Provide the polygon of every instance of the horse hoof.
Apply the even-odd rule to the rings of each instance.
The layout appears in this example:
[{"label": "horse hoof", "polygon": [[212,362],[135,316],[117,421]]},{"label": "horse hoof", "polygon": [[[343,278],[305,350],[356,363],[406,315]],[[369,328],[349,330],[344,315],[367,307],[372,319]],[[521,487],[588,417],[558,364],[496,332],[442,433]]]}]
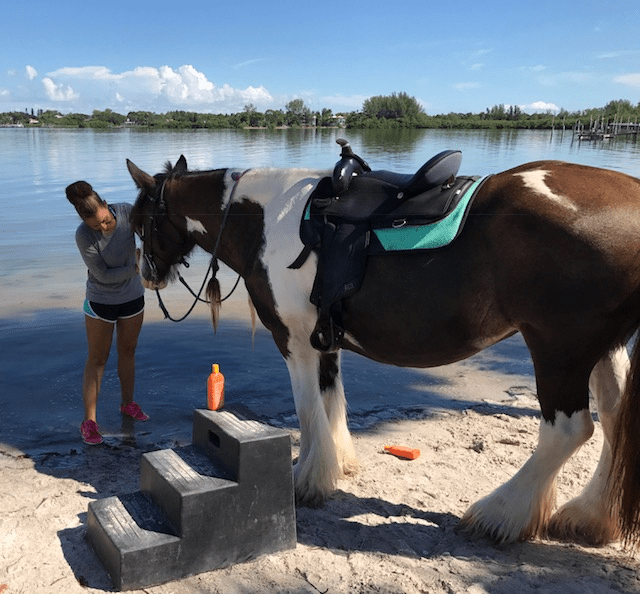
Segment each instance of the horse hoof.
[{"label": "horse hoof", "polygon": [[584,509],[576,510],[565,505],[551,518],[548,528],[548,537],[553,540],[564,542],[571,542],[580,544],[584,546],[600,547],[616,541],[620,539],[620,531],[614,520],[606,517],[606,513],[601,517],[586,513]]},{"label": "horse hoof", "polygon": [[323,506],[326,499],[326,497],[319,493],[301,492],[296,489],[295,496],[296,505],[298,506],[312,508],[319,508]]},{"label": "horse hoof", "polygon": [[342,467],[342,472],[345,477],[351,477],[355,476],[360,473],[361,467],[360,462],[356,459],[351,460],[344,460]]}]

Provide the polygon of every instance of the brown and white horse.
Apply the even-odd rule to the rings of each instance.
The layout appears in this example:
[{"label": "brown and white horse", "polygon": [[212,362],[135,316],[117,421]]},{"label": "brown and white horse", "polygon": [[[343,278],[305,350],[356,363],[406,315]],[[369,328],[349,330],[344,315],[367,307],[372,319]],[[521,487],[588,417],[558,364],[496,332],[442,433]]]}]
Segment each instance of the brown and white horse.
[{"label": "brown and white horse", "polygon": [[[431,367],[461,360],[517,332],[522,332],[533,360],[542,415],[537,449],[513,478],[470,507],[462,519],[463,527],[505,542],[544,536],[599,544],[622,538],[632,545],[638,541],[640,506],[640,353],[627,356],[626,343],[640,324],[640,180],[621,173],[561,162],[545,161],[526,164],[491,177],[481,188],[459,237],[448,246],[431,252],[370,257],[361,289],[343,304],[344,339],[341,346],[374,360],[400,366]],[[210,252],[243,277],[249,295],[262,323],[270,330],[289,371],[301,433],[300,454],[294,470],[296,493],[300,503],[318,504],[332,492],[339,478],[356,470],[357,464],[347,424],[345,396],[340,371],[340,354],[315,351],[308,340],[319,315],[309,300],[317,263],[314,255],[298,270],[287,268],[300,253],[299,224],[309,195],[328,171],[279,169],[188,171],[184,157],[155,177],[126,162],[139,191],[131,221],[144,240],[143,276],[154,286],[173,278],[176,267],[196,245]],[[554,513],[556,475],[567,460],[592,436],[593,424],[589,406],[589,390],[594,394],[606,441],[594,477],[581,494]]]}]

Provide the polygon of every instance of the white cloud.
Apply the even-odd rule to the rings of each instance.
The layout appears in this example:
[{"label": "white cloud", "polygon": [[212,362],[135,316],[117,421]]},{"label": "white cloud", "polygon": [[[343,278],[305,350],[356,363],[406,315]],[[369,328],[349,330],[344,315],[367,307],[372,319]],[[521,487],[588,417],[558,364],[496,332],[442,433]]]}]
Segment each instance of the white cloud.
[{"label": "white cloud", "polygon": [[97,80],[104,79],[116,79],[116,76],[111,74],[110,70],[108,68],[100,66],[87,66],[85,67],[64,67],[52,72],[48,73],[48,76],[54,78],[65,78],[88,79],[93,79]]},{"label": "white cloud", "polygon": [[65,87],[63,84],[56,84],[51,78],[46,77],[42,79],[43,87],[48,98],[54,101],[72,101],[78,98],[78,96],[69,85]]},{"label": "white cloud", "polygon": [[62,68],[48,74],[51,80],[59,81],[59,87],[66,81],[74,80],[74,88],[81,97],[94,96],[111,97],[114,102],[135,104],[137,109],[197,109],[207,111],[238,111],[249,102],[261,109],[272,104],[274,99],[265,87],[250,86],[244,89],[233,88],[227,84],[219,86],[208,80],[205,74],[199,71],[191,65],[184,65],[175,70],[167,65],[159,68],[149,67],[140,67],[120,73],[114,73],[104,66],[95,66],[76,68]]},{"label": "white cloud", "polygon": [[257,63],[264,61],[264,58],[255,58],[257,59],[252,59],[233,65],[232,68],[238,70],[236,69],[241,69],[254,64]]},{"label": "white cloud", "polygon": [[476,89],[481,87],[481,84],[476,82],[468,82],[466,83],[458,83],[454,84],[454,88],[459,91],[462,91],[472,89]]},{"label": "white cloud", "polygon": [[551,86],[571,84],[585,84],[591,82],[594,78],[592,74],[585,72],[571,71],[549,74],[541,70],[537,79],[539,83],[545,86]]},{"label": "white cloud", "polygon": [[613,59],[618,59],[631,56],[637,56],[640,52],[639,50],[615,50],[613,51],[600,53],[595,56],[598,59],[606,60]]},{"label": "white cloud", "polygon": [[552,103],[541,101],[537,101],[527,105],[521,105],[520,108],[524,111],[528,113],[536,112],[540,113],[555,112],[559,112],[560,108]]},{"label": "white cloud", "polygon": [[37,77],[38,74],[36,69],[30,65],[27,65],[25,71],[26,69],[26,74],[25,72],[26,77],[30,80],[32,80]]},{"label": "white cloud", "polygon": [[633,74],[622,75],[615,77],[614,80],[617,83],[623,84],[632,87],[636,88],[640,88],[640,73],[631,73]]}]

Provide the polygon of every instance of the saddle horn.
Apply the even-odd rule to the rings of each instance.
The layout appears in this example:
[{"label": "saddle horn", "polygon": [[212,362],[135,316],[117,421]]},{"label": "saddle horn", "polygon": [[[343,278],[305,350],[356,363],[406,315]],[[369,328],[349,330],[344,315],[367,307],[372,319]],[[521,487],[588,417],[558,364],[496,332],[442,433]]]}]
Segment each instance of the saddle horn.
[{"label": "saddle horn", "polygon": [[342,147],[341,154],[341,158],[335,166],[332,176],[332,185],[335,196],[339,196],[347,190],[351,179],[355,175],[359,175],[363,173],[372,171],[367,162],[354,153],[349,143],[346,139],[339,138],[335,142]]}]

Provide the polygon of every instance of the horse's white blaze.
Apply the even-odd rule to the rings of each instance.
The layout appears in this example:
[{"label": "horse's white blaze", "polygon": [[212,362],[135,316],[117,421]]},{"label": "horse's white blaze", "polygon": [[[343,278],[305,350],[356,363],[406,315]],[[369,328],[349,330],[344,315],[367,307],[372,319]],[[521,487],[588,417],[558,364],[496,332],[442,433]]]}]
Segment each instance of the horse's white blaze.
[{"label": "horse's white blaze", "polygon": [[546,183],[545,178],[551,172],[541,169],[537,170],[524,172],[514,174],[519,176],[523,179],[524,183],[527,188],[565,208],[576,212],[578,208],[568,197],[554,193]]},{"label": "horse's white blaze", "polygon": [[493,535],[498,542],[508,542],[535,536],[547,525],[555,502],[555,478],[562,466],[569,458],[592,434],[593,424],[588,409],[573,413],[570,417],[561,412],[557,413],[555,422],[542,422],[540,426],[538,447],[526,463],[511,479],[484,498],[472,505],[463,517],[462,522],[473,530]]},{"label": "horse's white blaze", "polygon": [[207,231],[203,224],[199,221],[186,216],[186,227],[188,232],[192,233],[196,232],[202,234],[206,234]]}]

